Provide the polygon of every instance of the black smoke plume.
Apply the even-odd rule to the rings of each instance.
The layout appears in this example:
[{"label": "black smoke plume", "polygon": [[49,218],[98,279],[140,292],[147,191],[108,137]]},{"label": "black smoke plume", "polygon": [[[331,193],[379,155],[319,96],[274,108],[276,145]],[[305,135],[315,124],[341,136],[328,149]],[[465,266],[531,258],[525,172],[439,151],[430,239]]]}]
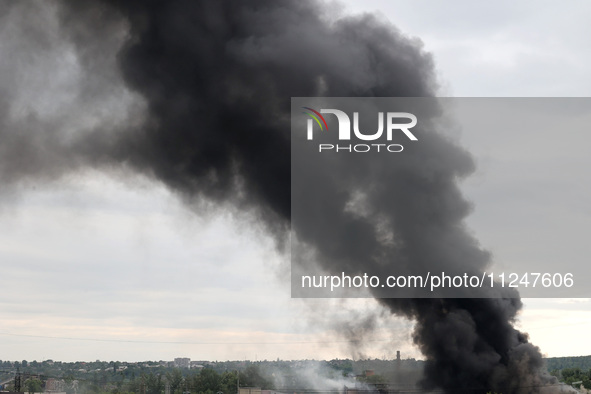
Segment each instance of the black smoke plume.
[{"label": "black smoke plume", "polygon": [[[433,61],[417,40],[406,37],[393,26],[372,15],[334,16],[330,7],[311,1],[262,0],[244,1],[134,0],[124,1],[106,0],[99,2],[73,1],[54,4],[59,20],[59,37],[46,37],[37,30],[36,23],[43,23],[36,10],[41,3],[2,4],[2,19],[19,18],[30,24],[29,51],[46,52],[60,48],[60,39],[72,44],[80,65],[91,78],[79,81],[79,98],[118,96],[118,82],[145,100],[145,109],[109,122],[106,114],[100,114],[101,123],[80,126],[84,133],[63,131],[62,118],[41,122],[34,114],[14,120],[14,104],[8,101],[20,88],[2,80],[0,175],[6,185],[55,178],[84,167],[118,168],[124,167],[159,180],[189,200],[203,199],[232,205],[255,213],[280,242],[286,240],[290,223],[290,167],[289,122],[291,97],[322,96],[433,97],[437,90]],[[380,214],[397,238],[398,245],[385,250],[365,218],[350,217],[346,208],[351,196],[338,195],[331,179],[319,183],[320,193],[333,202],[330,213],[332,222],[344,232],[364,234],[357,243],[345,243],[337,236],[310,245],[319,252],[319,261],[329,271],[342,261],[353,271],[373,266],[381,270],[385,258],[392,264],[427,264],[435,258],[452,271],[459,266],[481,271],[490,259],[462,223],[471,208],[458,189],[457,180],[473,172],[474,164],[469,154],[446,139],[441,137],[399,167],[386,170],[390,184],[379,187],[359,173],[349,179],[351,188],[363,188],[366,205]],[[540,386],[555,382],[543,374],[541,353],[512,325],[522,305],[515,292],[490,299],[378,299],[393,312],[417,321],[413,339],[428,360],[424,384],[427,389],[441,388],[447,393],[498,391],[504,393],[541,393]],[[305,222],[294,229],[304,241],[313,242]],[[114,45],[123,42],[116,59],[109,56]],[[388,251],[379,261],[362,256],[374,255]]]}]

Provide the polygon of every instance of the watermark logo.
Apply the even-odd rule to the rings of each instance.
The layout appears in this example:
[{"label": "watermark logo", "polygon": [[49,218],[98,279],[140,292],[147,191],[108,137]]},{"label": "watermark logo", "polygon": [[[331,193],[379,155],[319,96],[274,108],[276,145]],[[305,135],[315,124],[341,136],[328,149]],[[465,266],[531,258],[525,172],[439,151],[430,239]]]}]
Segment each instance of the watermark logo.
[{"label": "watermark logo", "polygon": [[[312,138],[313,128],[311,122],[313,118],[319,126],[322,131],[323,129],[322,123],[326,128],[328,131],[328,127],[326,121],[322,115],[320,113],[313,109],[309,107],[301,107],[304,109],[311,111],[312,113],[306,111],[302,113],[309,115],[312,119],[308,119],[308,139],[311,140]],[[321,124],[320,120],[321,118],[322,122]]]},{"label": "watermark logo", "polygon": [[[388,142],[392,141],[395,133],[402,132],[410,141],[418,141],[417,137],[409,130],[417,125],[417,117],[413,114],[405,112],[378,112],[378,124],[377,131],[370,133],[360,130],[359,112],[353,112],[353,123],[352,128],[350,117],[343,111],[336,109],[321,109],[318,111],[309,107],[301,107],[307,111],[302,112],[310,117],[307,120],[307,140],[314,140],[314,135],[315,123],[321,131],[328,130],[328,125],[323,115],[326,114],[334,115],[338,123],[338,132],[337,136],[339,141],[350,141],[353,134],[356,139],[363,141],[376,141],[383,137],[385,131],[385,138]],[[319,146],[319,152],[328,151],[332,151],[339,152],[344,151],[361,153],[375,151],[402,152],[403,146],[399,144],[374,143],[370,144],[365,143],[344,145],[321,143]],[[401,123],[401,119],[406,121]]]}]

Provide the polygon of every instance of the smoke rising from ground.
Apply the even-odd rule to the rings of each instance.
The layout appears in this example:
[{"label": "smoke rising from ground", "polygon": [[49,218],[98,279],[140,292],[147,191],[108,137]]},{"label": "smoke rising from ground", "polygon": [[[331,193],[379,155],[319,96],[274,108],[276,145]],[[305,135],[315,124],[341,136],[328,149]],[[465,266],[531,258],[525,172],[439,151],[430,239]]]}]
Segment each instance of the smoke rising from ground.
[{"label": "smoke rising from ground", "polygon": [[[189,201],[208,200],[250,212],[282,243],[287,239],[290,222],[290,176],[289,113],[291,97],[322,96],[435,96],[437,87],[433,62],[417,40],[408,38],[391,25],[370,15],[331,17],[330,8],[312,1],[136,1],[119,2],[5,3],[1,6],[3,53],[0,63],[0,139],[0,178],[4,184],[15,186],[58,178],[84,168],[127,169],[162,182]],[[429,265],[435,258],[451,270],[481,270],[489,263],[489,254],[481,248],[462,222],[472,208],[459,191],[457,180],[472,173],[475,165],[468,153],[441,136],[396,168],[385,168],[372,179],[359,171],[344,185],[326,178],[318,181],[319,193],[333,203],[326,213],[332,225],[346,233],[365,234],[354,242],[344,242],[337,232],[322,232],[327,235],[313,244],[312,223],[300,222],[293,225],[298,236],[317,250],[320,263],[329,271],[337,267],[354,271],[370,265],[381,269],[385,263]],[[416,320],[414,340],[428,360],[424,384],[426,388],[442,388],[449,394],[465,388],[472,392],[535,393],[552,380],[540,372],[543,368],[540,351],[527,341],[527,336],[512,327],[522,304],[514,292],[497,299],[379,299],[391,312]],[[385,223],[398,240],[395,246],[381,242],[367,216],[353,216],[348,208],[353,194],[364,189],[363,201],[371,210],[389,219]],[[377,261],[363,256],[380,255]],[[345,187],[350,193],[337,194]],[[377,183],[387,177],[388,184]]]}]

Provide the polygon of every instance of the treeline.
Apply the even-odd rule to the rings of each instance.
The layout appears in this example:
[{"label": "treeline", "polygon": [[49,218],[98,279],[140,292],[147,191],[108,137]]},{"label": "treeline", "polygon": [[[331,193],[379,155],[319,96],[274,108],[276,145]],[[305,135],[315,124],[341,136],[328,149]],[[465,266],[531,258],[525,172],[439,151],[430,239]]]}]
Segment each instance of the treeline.
[{"label": "treeline", "polygon": [[587,370],[591,368],[591,356],[581,356],[577,357],[563,357],[547,358],[546,361],[547,367],[549,371],[558,370],[562,370],[568,368],[579,368],[583,370]]},{"label": "treeline", "polygon": [[[283,378],[282,385],[297,387],[302,383],[292,376],[303,370],[325,371],[325,376],[353,376],[361,374],[366,370],[373,370],[377,374],[387,375],[392,371],[422,371],[423,362],[412,359],[400,360],[389,360],[367,359],[354,361],[349,359],[317,360],[278,360],[248,361],[194,361],[191,369],[182,369],[184,375],[191,374],[202,368],[210,368],[221,374],[227,371],[240,371],[245,372],[248,367],[254,365],[259,368],[263,376],[279,376]],[[165,376],[174,369],[173,362],[165,361],[126,362],[124,361],[64,362],[49,360],[39,362],[35,361],[0,361],[0,378],[4,381],[19,372],[27,376],[40,376],[42,381],[50,378],[98,382],[99,386],[110,383],[125,382],[130,382],[143,375],[151,374]]]},{"label": "treeline", "polygon": [[226,371],[219,373],[211,368],[203,368],[199,371],[175,369],[164,374],[156,373],[143,374],[132,379],[128,382],[103,387],[99,385],[90,385],[85,392],[101,394],[103,393],[118,394],[136,393],[159,394],[167,392],[174,394],[190,393],[195,394],[214,394],[218,393],[231,394],[236,394],[238,386],[249,387],[253,386],[273,389],[273,384],[270,378],[262,374],[260,368],[256,365],[250,365],[242,372]]},{"label": "treeline", "polygon": [[[571,385],[575,382],[582,382],[581,384],[587,389],[591,389],[591,368],[587,370],[583,370],[580,368],[577,367],[573,368],[567,368],[560,370],[556,369],[551,371],[550,373],[558,378],[562,382]],[[580,388],[577,383],[576,388]]]},{"label": "treeline", "polygon": [[561,357],[547,358],[545,359],[548,371],[553,375],[557,377],[560,381],[570,385],[574,382],[582,382],[582,385],[587,389],[591,389],[591,356],[572,356],[570,357]]},{"label": "treeline", "polygon": [[[246,367],[244,371],[225,371],[220,373],[211,368],[203,368],[199,370],[179,369],[172,369],[164,373],[160,373],[156,371],[144,372],[126,379],[124,374],[118,374],[108,380],[105,375],[96,374],[90,379],[74,379],[70,376],[60,380],[60,391],[64,391],[68,394],[160,394],[168,393],[173,394],[237,394],[238,387],[259,387],[273,389],[273,381],[269,376],[265,376],[257,365],[253,364]],[[49,379],[42,376],[32,376],[22,382],[22,391],[31,393],[44,391]],[[10,383],[6,388],[10,391],[15,391],[14,383]]]}]

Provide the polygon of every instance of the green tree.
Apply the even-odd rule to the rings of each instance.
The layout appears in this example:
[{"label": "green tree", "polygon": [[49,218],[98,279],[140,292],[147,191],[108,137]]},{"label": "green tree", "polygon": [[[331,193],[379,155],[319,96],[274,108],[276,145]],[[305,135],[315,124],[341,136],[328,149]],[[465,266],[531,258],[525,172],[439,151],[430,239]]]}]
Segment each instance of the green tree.
[{"label": "green tree", "polygon": [[166,379],[169,385],[171,393],[175,394],[182,393],[183,384],[184,382],[184,378],[181,370],[177,368],[173,369],[173,370],[166,373]]},{"label": "green tree", "polygon": [[198,392],[205,392],[210,391],[215,393],[221,390],[221,378],[219,374],[213,369],[209,368],[203,368],[200,373],[198,377],[198,386],[199,384]]},{"label": "green tree", "polygon": [[24,386],[28,393],[31,394],[37,392],[42,392],[43,390],[43,385],[41,381],[39,379],[35,378],[30,378],[25,381],[25,382]]},{"label": "green tree", "polygon": [[264,389],[275,389],[272,382],[268,377],[264,376],[259,366],[255,364],[249,364],[245,370],[244,373],[240,372],[240,387],[260,387]]},{"label": "green tree", "polygon": [[149,373],[151,374],[145,375],[145,385],[147,394],[161,394],[164,390],[164,383],[160,374],[155,374]]},{"label": "green tree", "polygon": [[135,376],[131,378],[127,386],[128,391],[136,393],[139,393],[140,391],[141,385],[142,383],[141,378],[136,378]]},{"label": "green tree", "polygon": [[237,374],[234,372],[226,371],[221,374],[221,386],[220,390],[225,394],[237,394]]}]

